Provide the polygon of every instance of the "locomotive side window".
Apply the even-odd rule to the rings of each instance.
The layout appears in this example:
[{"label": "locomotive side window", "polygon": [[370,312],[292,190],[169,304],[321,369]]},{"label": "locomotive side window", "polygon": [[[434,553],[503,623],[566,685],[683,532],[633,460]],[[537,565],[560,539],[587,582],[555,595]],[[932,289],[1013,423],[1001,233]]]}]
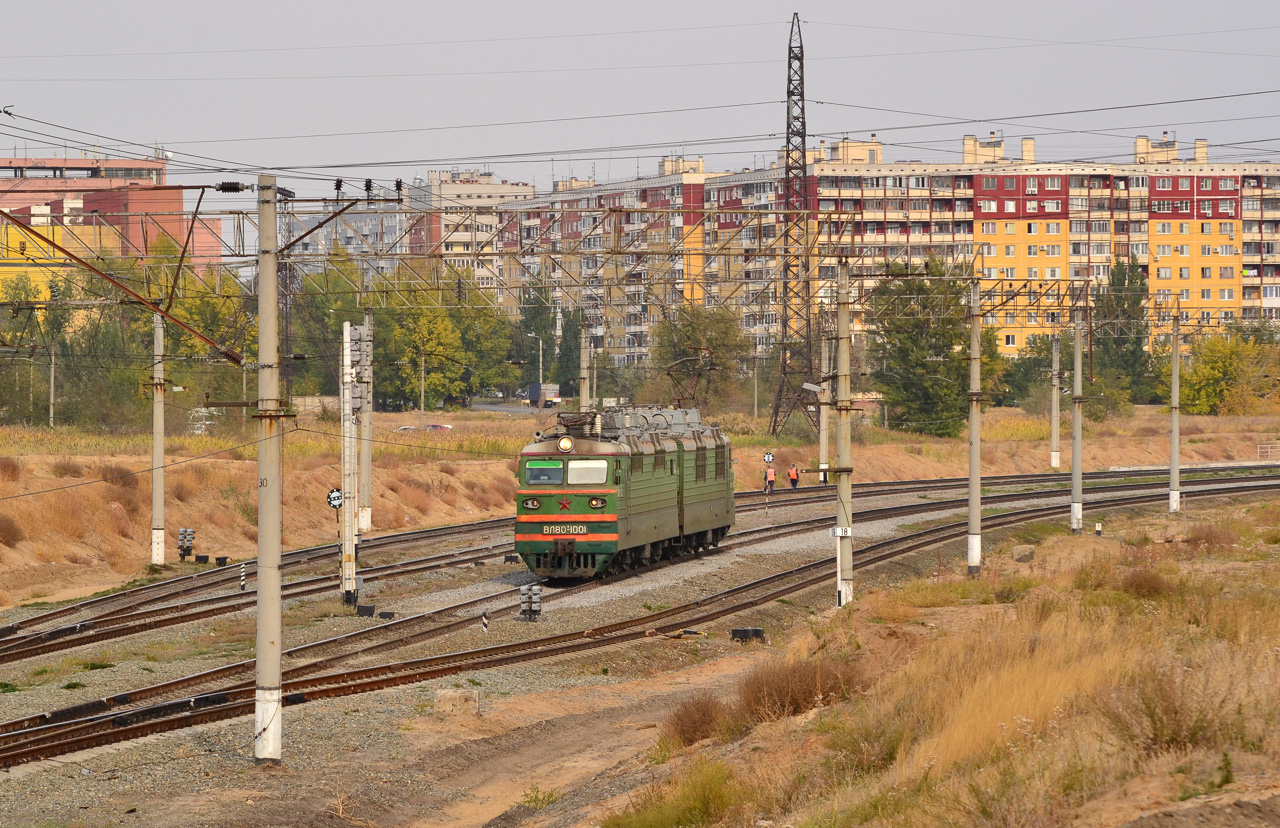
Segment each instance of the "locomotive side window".
[{"label": "locomotive side window", "polygon": [[530,460],[526,462],[525,475],[525,481],[526,485],[547,484],[559,485],[564,483],[564,462],[560,460]]},{"label": "locomotive side window", "polygon": [[695,482],[704,482],[707,478],[707,453],[705,447],[700,447],[696,450],[695,459]]},{"label": "locomotive side window", "polygon": [[717,446],[715,450],[715,479],[724,479],[726,472],[726,451],[724,446]]},{"label": "locomotive side window", "polygon": [[636,454],[631,456],[631,464],[630,469],[632,473],[642,473],[644,469],[644,454]]},{"label": "locomotive side window", "polygon": [[603,484],[607,482],[609,465],[608,460],[582,459],[568,461],[568,471],[566,483],[570,485],[583,484]]}]

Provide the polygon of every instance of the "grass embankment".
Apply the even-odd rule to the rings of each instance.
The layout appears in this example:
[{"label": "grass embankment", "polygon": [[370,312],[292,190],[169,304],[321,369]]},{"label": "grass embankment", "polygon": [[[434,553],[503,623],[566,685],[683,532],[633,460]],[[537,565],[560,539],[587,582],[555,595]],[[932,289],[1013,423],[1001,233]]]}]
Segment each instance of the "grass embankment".
[{"label": "grass embankment", "polygon": [[799,707],[819,709],[779,725],[744,727],[740,709],[745,686],[723,698],[700,698],[675,711],[650,757],[675,768],[602,823],[607,828],[671,825],[750,825],[760,818],[804,826],[963,824],[1010,825],[1118,824],[1141,814],[1128,793],[1137,787],[1163,805],[1230,788],[1235,778],[1280,769],[1280,658],[1280,506],[1269,504],[1225,507],[1212,521],[1183,528],[1139,516],[1109,521],[1124,539],[1079,538],[1031,528],[1001,545],[979,581],[945,573],[870,592],[814,628],[793,654],[792,665],[836,664],[863,692],[832,702],[841,693],[811,692]]}]

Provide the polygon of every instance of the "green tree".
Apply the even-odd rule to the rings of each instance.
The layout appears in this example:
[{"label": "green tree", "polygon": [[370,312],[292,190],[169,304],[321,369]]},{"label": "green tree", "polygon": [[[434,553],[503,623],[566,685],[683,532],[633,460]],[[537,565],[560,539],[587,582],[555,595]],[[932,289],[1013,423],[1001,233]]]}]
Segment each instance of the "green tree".
[{"label": "green tree", "polygon": [[[953,272],[941,260],[928,261],[924,275],[906,275],[900,265],[886,266],[885,277],[870,295],[871,315],[877,330],[869,350],[873,381],[884,396],[894,428],[938,436],[957,437],[967,423],[969,326],[967,303],[969,271]],[[981,340],[982,386],[988,393],[997,386],[1004,368],[994,329],[984,327]]]},{"label": "green tree", "polygon": [[555,381],[559,383],[562,397],[576,396],[579,392],[581,345],[583,321],[583,313],[581,309],[562,312],[560,341],[557,348]]},{"label": "green tree", "polygon": [[1132,397],[1143,403],[1155,398],[1155,383],[1150,375],[1151,365],[1148,350],[1150,333],[1147,306],[1149,300],[1147,276],[1137,264],[1130,260],[1115,262],[1106,285],[1096,285],[1093,291],[1093,345],[1096,365],[1110,377],[1123,377]]},{"label": "green tree", "polygon": [[448,315],[459,337],[461,351],[455,357],[466,365],[463,376],[468,394],[479,394],[488,388],[509,387],[519,381],[520,371],[508,361],[513,339],[513,325],[501,312],[492,296],[476,286],[471,270],[458,274]]},{"label": "green tree", "polygon": [[1027,399],[1040,389],[1049,385],[1052,366],[1052,337],[1045,335],[1033,335],[1028,338],[1016,357],[1007,361],[1007,366],[1002,379],[1005,397],[1015,405]]},{"label": "green tree", "polygon": [[1247,338],[1227,335],[1202,337],[1191,347],[1190,364],[1181,374],[1181,411],[1190,414],[1222,414],[1255,413],[1262,401],[1274,396],[1277,353],[1276,346],[1260,344]]},{"label": "green tree", "polygon": [[741,367],[751,350],[750,339],[742,332],[737,316],[731,308],[722,305],[709,308],[700,304],[681,305],[666,312],[665,318],[652,329],[652,361],[654,369],[665,373],[675,397],[682,393],[694,392],[687,404],[706,405],[719,403],[739,384]]},{"label": "green tree", "polygon": [[524,363],[521,373],[521,384],[527,385],[538,381],[539,367],[539,349],[541,344],[542,373],[544,382],[555,376],[555,358],[556,354],[554,306],[551,299],[551,291],[549,286],[540,282],[523,290],[522,298],[520,330],[515,350],[520,360]]},{"label": "green tree", "polygon": [[433,305],[425,305],[407,310],[403,315],[402,330],[396,337],[407,349],[399,374],[399,394],[416,402],[421,393],[425,398],[425,405],[428,409],[436,407],[448,397],[464,396],[468,387],[463,375],[468,367],[457,358],[462,352],[461,337],[444,309]]}]

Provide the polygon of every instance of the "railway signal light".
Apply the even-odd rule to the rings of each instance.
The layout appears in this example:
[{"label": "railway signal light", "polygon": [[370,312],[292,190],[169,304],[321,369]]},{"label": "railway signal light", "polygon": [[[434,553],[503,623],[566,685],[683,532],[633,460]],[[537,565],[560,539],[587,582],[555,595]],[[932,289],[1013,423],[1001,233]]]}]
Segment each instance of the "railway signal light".
[{"label": "railway signal light", "polygon": [[543,588],[541,584],[520,586],[520,594],[521,610],[520,614],[521,620],[531,622],[539,620],[542,609],[542,596]]}]

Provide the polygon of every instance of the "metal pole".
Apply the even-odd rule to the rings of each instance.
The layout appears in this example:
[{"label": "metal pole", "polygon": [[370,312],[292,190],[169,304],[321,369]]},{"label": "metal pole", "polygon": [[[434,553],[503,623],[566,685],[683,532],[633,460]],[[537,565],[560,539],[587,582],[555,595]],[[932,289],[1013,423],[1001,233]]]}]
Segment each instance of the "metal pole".
[{"label": "metal pole", "polygon": [[853,601],[853,583],[852,579],[853,559],[851,530],[852,518],[851,470],[852,462],[852,410],[850,372],[851,353],[849,277],[849,265],[846,259],[838,263],[837,284],[837,330],[836,441],[837,535],[836,539],[837,565],[837,606]]},{"label": "metal pole", "polygon": [[981,333],[980,282],[975,278],[971,285],[970,308],[969,402],[969,457],[967,554],[968,574],[974,576],[980,575],[982,560],[981,508]]},{"label": "metal pole", "polygon": [[592,399],[590,377],[590,365],[589,338],[584,319],[580,339],[580,366],[579,389],[579,412],[590,411]]},{"label": "metal pole", "polygon": [[162,566],[165,562],[164,495],[165,485],[164,462],[164,433],[165,423],[164,410],[165,388],[164,353],[164,318],[158,314],[153,314],[153,435],[152,458],[152,506],[151,561],[153,565]]},{"label": "metal pole", "polygon": [[282,516],[281,461],[283,436],[279,410],[278,297],[276,177],[262,174],[258,181],[259,278],[258,283],[259,342],[258,347],[258,515],[257,623],[254,752],[256,762],[276,764],[280,762],[282,738],[281,673],[282,618],[280,569]]},{"label": "metal pole", "polygon": [[358,450],[359,417],[353,409],[353,391],[356,383],[352,352],[361,345],[353,340],[351,322],[343,322],[342,351],[339,382],[341,413],[341,444],[340,465],[343,499],[340,509],[342,525],[340,575],[340,585],[344,605],[354,605],[357,600],[355,579],[356,567],[355,554],[356,546],[358,482]]},{"label": "metal pole", "polygon": [[1073,399],[1071,504],[1070,527],[1074,534],[1081,534],[1083,525],[1082,464],[1082,428],[1083,394],[1082,327],[1078,317],[1074,323]]},{"label": "metal pole", "polygon": [[600,357],[600,353],[593,353],[593,357],[591,363],[591,380],[590,384],[594,395],[598,403],[598,408],[603,409],[603,398],[598,380],[598,368]]},{"label": "metal pole", "polygon": [[1050,461],[1051,469],[1060,469],[1060,387],[1061,383],[1060,360],[1060,337],[1055,333],[1052,337],[1051,401],[1051,430]]},{"label": "metal pole", "polygon": [[420,430],[424,428],[425,424],[425,352],[420,357],[419,407],[420,413]]},{"label": "metal pole", "polygon": [[539,344],[539,384],[542,385],[544,381],[543,370],[543,341],[541,336],[537,337]]},{"label": "metal pole", "polygon": [[1175,514],[1180,512],[1180,350],[1180,309],[1175,311],[1172,322],[1171,402],[1171,427],[1170,438],[1171,450],[1170,473],[1169,512]]},{"label": "metal pole", "polygon": [[830,381],[825,378],[828,372],[830,343],[824,335],[821,342],[821,358],[819,374],[823,377],[821,384],[822,390],[819,395],[819,483],[825,486],[828,482],[829,455],[830,401]]},{"label": "metal pole", "polygon": [[360,375],[356,380],[364,385],[364,406],[360,412],[359,457],[359,516],[358,528],[361,533],[371,530],[373,432],[372,428],[373,400],[372,388],[373,384],[372,358],[373,348],[373,316],[371,308],[365,308],[364,323],[365,334],[362,341],[364,353]]},{"label": "metal pole", "polygon": [[55,396],[56,347],[56,343],[51,343],[50,350],[50,369],[49,392],[49,423],[52,429],[55,424],[55,416],[54,412]]}]

